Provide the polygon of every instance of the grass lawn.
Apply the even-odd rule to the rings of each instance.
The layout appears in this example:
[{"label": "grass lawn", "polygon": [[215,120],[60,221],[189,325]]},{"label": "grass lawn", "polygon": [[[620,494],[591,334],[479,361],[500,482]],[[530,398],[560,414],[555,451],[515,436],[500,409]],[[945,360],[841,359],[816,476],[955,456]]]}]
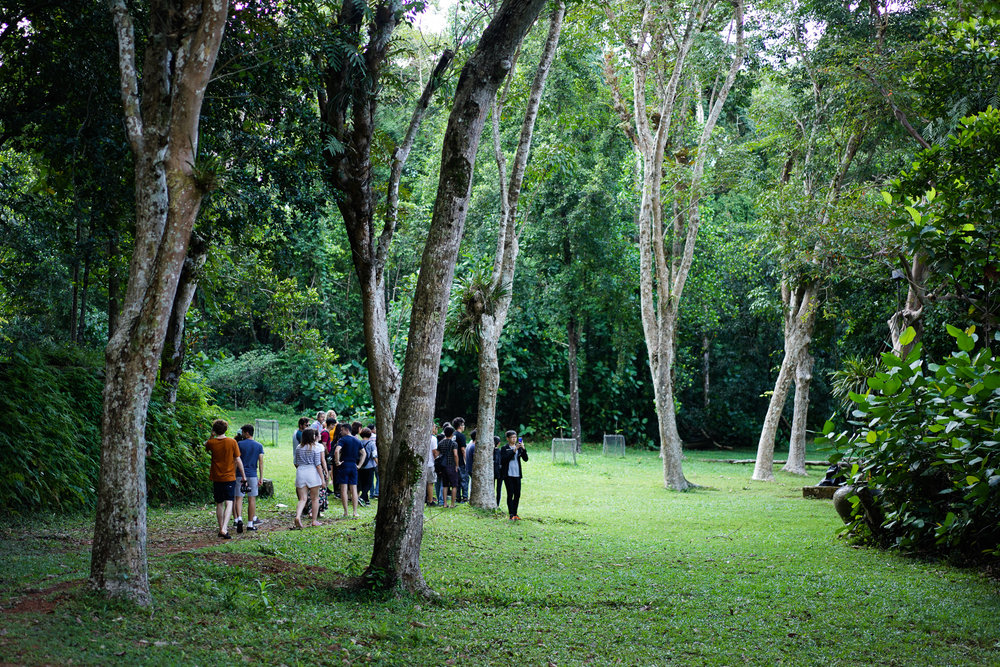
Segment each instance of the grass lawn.
[{"label": "grass lawn", "polygon": [[[0,615],[0,664],[228,664],[543,665],[612,664],[639,665],[1000,665],[1000,593],[997,582],[977,572],[852,546],[836,536],[841,524],[829,502],[801,498],[802,479],[778,473],[777,483],[750,483],[751,466],[709,462],[709,458],[740,458],[743,454],[692,453],[685,465],[686,475],[704,488],[684,495],[663,490],[656,452],[632,452],[624,459],[602,457],[597,446],[586,449],[577,466],[553,465],[546,444],[529,444],[519,524],[463,506],[452,510],[427,508],[421,563],[425,578],[443,596],[440,603],[356,593],[345,586],[347,577],[359,574],[370,556],[375,506],[363,510],[361,521],[328,521],[320,528],[289,532],[294,501],[290,417],[283,417],[278,447],[266,449],[266,476],[275,479],[276,497],[260,503],[266,529],[222,543],[214,538],[214,510],[207,485],[204,502],[150,509],[150,569],[154,606],[142,610],[92,594],[82,585],[88,570],[92,515],[0,523]],[[252,419],[252,414],[231,414],[233,427]]]}]

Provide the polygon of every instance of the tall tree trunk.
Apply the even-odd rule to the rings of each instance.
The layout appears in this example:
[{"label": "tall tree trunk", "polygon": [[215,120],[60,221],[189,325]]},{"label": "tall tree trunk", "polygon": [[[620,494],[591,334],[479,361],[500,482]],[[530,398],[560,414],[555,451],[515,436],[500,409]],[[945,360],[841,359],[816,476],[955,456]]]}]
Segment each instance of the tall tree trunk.
[{"label": "tall tree trunk", "polygon": [[511,67],[514,53],[544,4],[544,0],[505,0],[487,28],[460,76],[443,144],[438,190],[414,296],[406,356],[389,463],[388,496],[381,496],[376,521],[372,559],[364,575],[371,585],[382,588],[399,586],[420,594],[430,594],[419,568],[419,552],[423,529],[424,463],[428,453],[447,305],[470,196],[476,154],[489,105]]},{"label": "tall tree trunk", "polygon": [[[605,57],[605,73],[612,95],[612,102],[642,163],[641,199],[638,217],[640,260],[640,310],[657,410],[665,487],[682,492],[693,485],[683,476],[681,439],[677,431],[672,378],[677,323],[683,290],[691,267],[700,221],[701,184],[714,128],[744,58],[743,1],[734,2],[735,52],[724,80],[708,103],[709,111],[699,137],[693,161],[686,150],[676,150],[687,139],[671,134],[689,123],[684,81],[687,76],[687,60],[698,35],[705,29],[715,0],[700,0],[686,7],[682,16],[669,16],[661,6],[648,2],[642,6],[642,18],[634,36],[627,45],[632,73],[632,101],[627,102],[622,92],[612,52]],[[677,167],[687,169],[687,176],[675,181],[672,214],[665,221],[663,193],[664,160],[668,147]],[[650,111],[647,99],[653,89],[658,99],[656,110]],[[604,6],[611,24],[621,23],[609,5]]]},{"label": "tall tree trunk", "polygon": [[806,454],[806,437],[810,387],[812,379],[812,372],[814,364],[814,357],[810,354],[807,343],[800,352],[795,371],[795,390],[793,416],[789,446],[789,453],[782,471],[803,476],[807,474],[805,466]]},{"label": "tall tree trunk", "polygon": [[80,290],[80,306],[77,330],[77,341],[82,343],[86,322],[87,300],[91,266],[91,256],[89,251],[85,254],[84,261],[84,269],[82,283]]},{"label": "tall tree trunk", "polygon": [[[387,58],[391,37],[401,15],[401,2],[391,0],[374,5],[374,18],[369,27],[366,23],[364,6],[345,2],[330,27],[331,33],[343,33],[362,43],[361,34],[367,30],[368,39],[362,50],[363,67],[347,63],[329,64],[325,74],[325,88],[318,94],[322,128],[323,155],[327,165],[327,179],[338,193],[337,204],[345,224],[361,293],[367,367],[380,442],[393,443],[395,415],[400,387],[400,374],[395,362],[389,336],[384,270],[397,222],[399,183],[403,168],[434,93],[443,81],[443,75],[454,56],[449,49],[443,53],[415,108],[404,140],[394,151],[387,191],[386,213],[381,233],[375,230],[376,201],[372,185],[371,145],[374,134],[380,77]],[[339,152],[330,148],[332,137],[341,147]]]},{"label": "tall tree trunk", "polygon": [[572,315],[567,322],[568,358],[569,390],[571,436],[576,442],[576,452],[581,451],[582,441],[582,429],[580,407],[579,376],[578,363],[577,359],[579,342],[579,335],[575,319]]},{"label": "tall tree trunk", "polygon": [[703,381],[702,385],[703,401],[703,408],[707,411],[710,405],[710,341],[707,334],[703,334],[702,339],[703,357],[702,361]]},{"label": "tall tree trunk", "polygon": [[140,100],[133,22],[124,0],[108,0],[118,38],[121,91],[127,137],[135,157],[135,186],[136,204],[135,243],[121,318],[107,346],[99,485],[89,581],[94,588],[144,604],[150,603],[146,550],[145,428],[147,411],[183,261],[203,195],[192,174],[197,153],[200,110],[224,30],[229,2],[222,1],[207,5],[195,0],[153,0],[149,11],[150,21]]},{"label": "tall tree trunk", "polygon": [[79,257],[82,235],[82,223],[77,219],[75,234],[75,241],[73,249],[73,254],[71,280],[72,289],[71,298],[71,311],[69,319],[69,336],[70,342],[77,343],[77,329],[79,306],[79,296],[80,262]]},{"label": "tall tree trunk", "polygon": [[185,336],[186,330],[186,316],[196,292],[202,269],[208,257],[208,240],[199,234],[193,232],[186,257],[183,263],[179,280],[174,299],[161,358],[160,379],[164,384],[167,392],[167,399],[170,404],[176,403],[178,386],[183,369],[186,350]]},{"label": "tall tree trunk", "polygon": [[[509,180],[506,185],[506,162],[500,142],[500,122],[506,90],[502,99],[493,105],[493,131],[495,156],[500,174],[501,192],[501,218],[490,291],[501,294],[492,307],[482,314],[480,322],[479,358],[480,386],[477,421],[478,433],[486,436],[488,442],[495,430],[495,412],[500,379],[497,350],[513,295],[513,283],[519,246],[517,225],[518,203],[531,145],[534,127],[545,83],[555,56],[565,11],[565,3],[559,0],[551,16],[548,33],[530,90]],[[472,506],[481,509],[492,509],[496,507],[496,498],[489,481],[492,477],[492,461],[483,456],[475,459],[472,475],[475,485],[469,502]]]}]

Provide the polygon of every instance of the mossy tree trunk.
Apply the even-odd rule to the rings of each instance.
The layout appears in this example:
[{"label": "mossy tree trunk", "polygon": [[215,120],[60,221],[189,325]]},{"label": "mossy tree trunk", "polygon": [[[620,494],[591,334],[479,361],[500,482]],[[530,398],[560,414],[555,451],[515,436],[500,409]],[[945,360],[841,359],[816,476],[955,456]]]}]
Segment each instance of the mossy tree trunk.
[{"label": "mossy tree trunk", "polygon": [[373,587],[402,588],[420,594],[431,594],[420,572],[419,552],[423,529],[423,479],[429,444],[447,307],[459,248],[467,212],[476,155],[486,116],[498,88],[512,67],[514,53],[543,6],[544,0],[506,0],[491,20],[460,76],[443,143],[438,190],[414,296],[406,356],[389,461],[388,496],[381,496],[376,520],[373,555],[365,575]]},{"label": "mossy tree trunk", "polygon": [[179,279],[194,224],[204,195],[195,173],[201,107],[221,41],[228,10],[227,0],[155,0],[150,3],[150,21],[141,84],[135,60],[136,46],[132,18],[124,0],[108,0],[118,39],[121,92],[127,138],[135,158],[135,241],[121,315],[107,346],[100,474],[90,577],[92,587],[145,605],[150,602],[146,549],[145,427],[148,405],[156,375]]}]

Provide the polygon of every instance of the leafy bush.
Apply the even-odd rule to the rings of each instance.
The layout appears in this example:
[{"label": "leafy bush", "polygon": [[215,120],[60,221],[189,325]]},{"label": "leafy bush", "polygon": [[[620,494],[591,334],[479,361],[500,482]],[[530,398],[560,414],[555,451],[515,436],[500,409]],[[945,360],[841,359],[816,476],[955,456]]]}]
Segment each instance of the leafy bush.
[{"label": "leafy bush", "polygon": [[238,408],[271,403],[294,405],[298,410],[335,409],[338,413],[353,414],[371,403],[366,370],[362,364],[354,361],[340,363],[332,350],[321,345],[313,345],[296,349],[290,348],[277,352],[262,350],[250,350],[237,357],[225,355],[213,360],[202,357],[198,364],[200,373],[222,403]]},{"label": "leafy bush", "polygon": [[[73,510],[90,506],[95,502],[100,455],[100,421],[102,412],[103,362],[101,355],[73,348],[51,347],[23,347],[0,366],[0,423],[5,424],[0,436],[0,461],[7,483],[0,486],[0,507],[11,513],[27,513],[38,507]],[[148,419],[147,483],[151,500],[177,499],[203,490],[208,467],[206,455],[201,448],[214,413],[208,404],[206,389],[182,377],[176,405],[166,403],[163,390],[157,387],[153,394]]]},{"label": "leafy bush", "polygon": [[[903,360],[892,354],[883,354],[884,369],[868,379],[869,391],[863,395],[853,392],[849,396],[858,405],[851,415],[856,431],[834,435],[831,422],[825,427],[826,440],[844,449],[844,456],[853,463],[853,483],[875,489],[885,518],[877,535],[885,543],[905,550],[932,551],[971,557],[1000,554],[1000,370],[1000,362],[987,347],[973,354],[977,338],[973,328],[963,331],[949,325],[948,332],[956,339],[959,350],[938,364],[922,362],[920,344]],[[854,527],[860,528],[862,508],[856,503]],[[904,342],[912,341],[913,329],[906,331]]]}]

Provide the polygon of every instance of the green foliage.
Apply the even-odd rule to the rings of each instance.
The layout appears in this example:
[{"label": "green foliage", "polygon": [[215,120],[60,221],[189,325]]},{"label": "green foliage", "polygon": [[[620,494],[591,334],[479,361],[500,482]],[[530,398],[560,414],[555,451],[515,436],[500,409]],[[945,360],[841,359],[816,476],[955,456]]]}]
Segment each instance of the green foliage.
[{"label": "green foliage", "polygon": [[963,118],[957,130],[948,137],[944,145],[934,146],[922,152],[910,171],[904,173],[883,196],[888,204],[895,207],[890,223],[909,253],[922,253],[932,270],[925,289],[959,301],[967,308],[972,323],[988,329],[994,328],[1000,315],[1000,276],[996,264],[1000,246],[997,230],[1000,219],[1000,201],[996,195],[1000,186],[1000,110],[991,107],[977,115]]},{"label": "green foliage", "polygon": [[[100,452],[100,422],[102,411],[103,367],[101,356],[74,348],[23,347],[0,366],[0,422],[5,425],[0,434],[0,461],[8,482],[0,486],[0,506],[13,513],[26,513],[40,507],[73,511],[86,508],[95,501]],[[147,423],[147,482],[150,500],[176,500],[202,490],[208,464],[201,446],[215,412],[208,406],[206,389],[184,377],[181,381],[176,405],[167,404],[160,386],[153,392]]]},{"label": "green foliage", "polygon": [[[934,551],[969,557],[1000,554],[1000,409],[1000,360],[985,347],[976,352],[977,334],[952,327],[947,328],[960,349],[939,363],[924,363],[919,343],[904,360],[888,353],[882,355],[885,370],[877,372],[866,381],[871,391],[849,395],[857,405],[851,416],[856,432],[835,434],[829,422],[825,430],[826,441],[837,445],[853,464],[854,483],[878,489],[884,510],[883,539],[903,550]],[[903,340],[911,341],[915,332],[910,327]],[[862,522],[859,509],[855,527]]]},{"label": "green foliage", "polygon": [[222,403],[238,408],[275,402],[293,405],[302,410],[325,409],[333,408],[339,413],[352,414],[369,406],[371,402],[366,370],[358,361],[339,363],[333,351],[320,345],[295,350],[289,348],[278,353],[260,349],[249,350],[238,356],[232,356],[224,353],[213,360],[202,354],[198,361],[199,370],[206,382],[216,393]]}]

